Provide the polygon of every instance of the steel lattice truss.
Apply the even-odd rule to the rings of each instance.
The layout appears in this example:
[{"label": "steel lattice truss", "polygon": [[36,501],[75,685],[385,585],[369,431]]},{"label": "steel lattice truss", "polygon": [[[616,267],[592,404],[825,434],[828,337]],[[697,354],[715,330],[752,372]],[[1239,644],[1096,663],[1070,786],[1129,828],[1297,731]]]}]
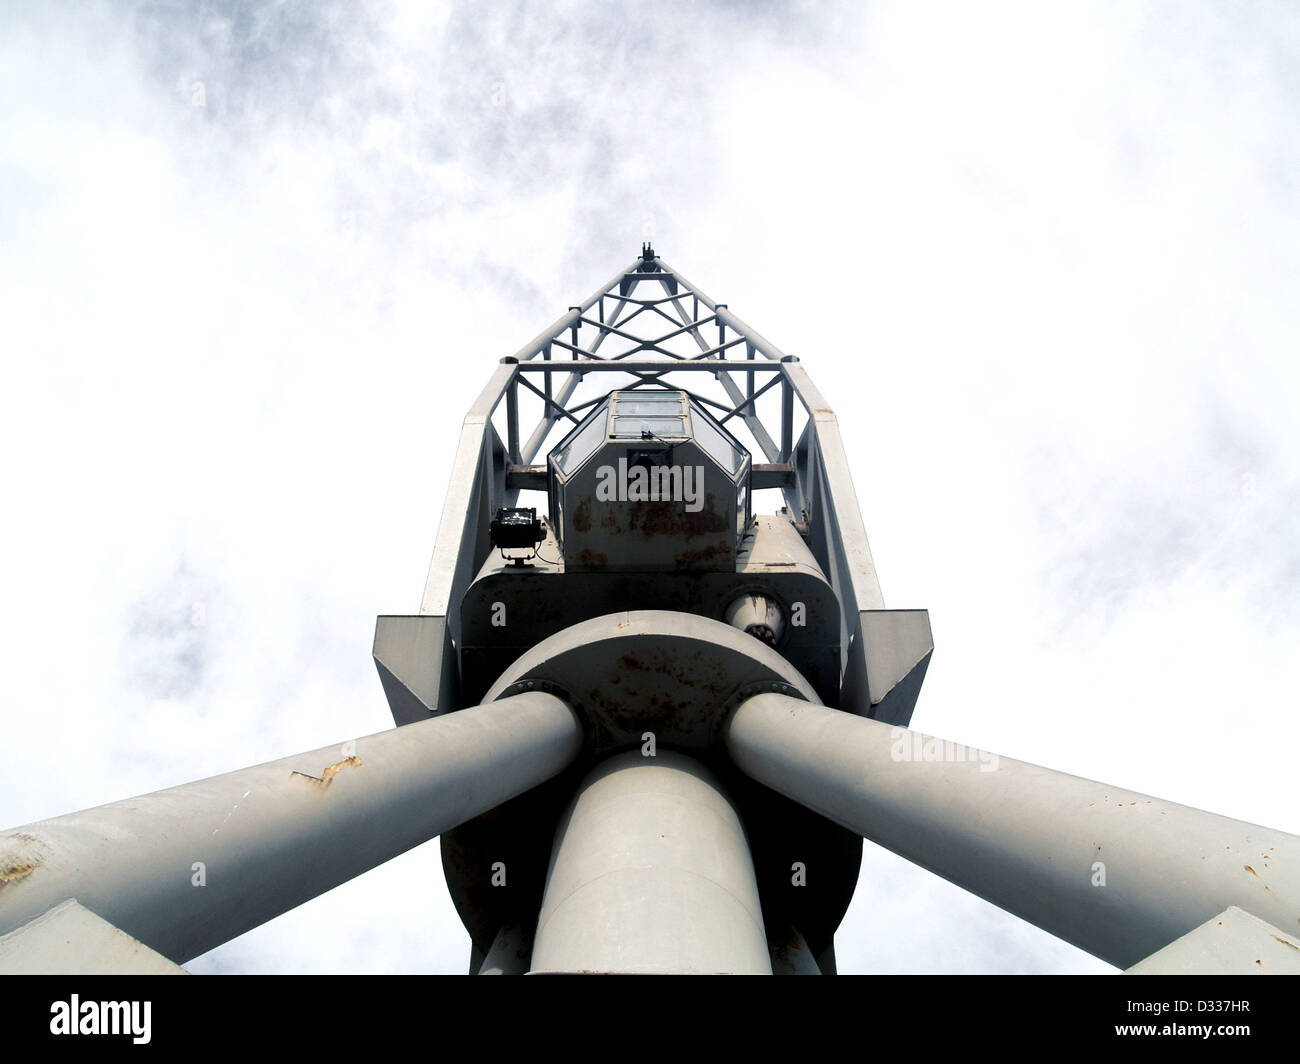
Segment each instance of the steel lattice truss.
[{"label": "steel lattice truss", "polygon": [[[486,530],[497,507],[517,505],[521,491],[545,491],[544,447],[552,446],[612,389],[668,387],[686,390],[711,410],[754,454],[752,491],[776,490],[829,578],[841,605],[846,680],[860,640],[862,612],[885,609],[836,418],[796,357],[789,356],[645,247],[642,255],[501,364],[465,419],[421,608],[423,616],[455,619],[455,606],[490,549]],[[862,684],[844,684],[848,699]]]},{"label": "steel lattice truss", "polygon": [[[778,468],[766,470],[761,487],[798,487],[790,466],[794,425],[792,386],[781,375],[779,363],[786,356],[668,267],[647,248],[640,263],[633,265],[514,357],[524,367],[511,388],[522,387],[540,400],[545,414],[521,450],[516,430],[507,446],[513,461],[521,464],[533,458],[556,421],[578,422],[583,411],[603,399],[604,391],[585,401],[573,401],[580,379],[594,369],[586,363],[601,362],[600,370],[629,375],[634,379],[622,387],[665,386],[687,388],[703,403],[717,411],[722,424],[739,418],[761,456]],[[780,386],[782,403],[778,446],[758,414],[758,399]],[[689,371],[708,373],[729,401],[718,401],[699,391],[699,379],[683,380],[679,374]],[[743,390],[737,380],[740,367],[730,368],[737,361],[745,363]],[[557,391],[554,378],[557,371],[566,377]],[[558,360],[582,365],[552,366]],[[541,374],[542,387],[529,378]],[[507,391],[507,404],[516,404]]]}]

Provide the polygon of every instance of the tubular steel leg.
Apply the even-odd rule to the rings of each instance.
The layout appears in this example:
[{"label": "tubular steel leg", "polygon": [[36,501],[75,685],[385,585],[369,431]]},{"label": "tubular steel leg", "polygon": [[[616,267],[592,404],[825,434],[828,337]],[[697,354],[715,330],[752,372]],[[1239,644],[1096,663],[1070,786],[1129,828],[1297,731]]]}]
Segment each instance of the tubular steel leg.
[{"label": "tubular steel leg", "polygon": [[735,764],[759,782],[1003,908],[1121,968],[1127,968],[1233,905],[1293,934],[1300,925],[1300,837],[969,748],[780,695],[763,693],[742,703],[727,726],[726,743]]},{"label": "tubular steel leg", "polygon": [[0,935],[20,926],[69,897],[177,963],[186,961],[484,812],[557,774],[581,748],[581,726],[565,702],[535,691],[259,766],[17,828],[0,836]]},{"label": "tubular steel leg", "polygon": [[771,964],[748,842],[736,812],[712,775],[694,759],[661,750],[656,758],[642,757],[638,751],[612,757],[586,778],[557,833],[533,947],[533,972],[771,973]]}]

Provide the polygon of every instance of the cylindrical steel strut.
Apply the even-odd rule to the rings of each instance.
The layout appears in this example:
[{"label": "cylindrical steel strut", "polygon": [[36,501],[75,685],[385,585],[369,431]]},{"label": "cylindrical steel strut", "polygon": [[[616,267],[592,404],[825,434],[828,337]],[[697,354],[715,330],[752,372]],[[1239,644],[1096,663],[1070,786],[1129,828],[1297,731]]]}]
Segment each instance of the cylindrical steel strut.
[{"label": "cylindrical steel strut", "polygon": [[0,890],[0,934],[13,930],[69,897],[174,961],[186,961],[488,810],[557,774],[571,762],[582,744],[581,726],[567,704],[549,694],[531,692],[255,767],[32,824],[0,835],[0,865],[11,871]]},{"label": "cylindrical steel strut", "polygon": [[744,701],[727,725],[726,744],[735,763],[754,779],[948,880],[1121,968],[1125,969],[1234,905],[1293,935],[1300,926],[1300,837],[951,743],[781,695],[761,694]]},{"label": "cylindrical steel strut", "polygon": [[557,832],[533,949],[533,972],[615,972],[771,974],[771,964],[749,846],[739,818],[717,781],[698,761],[661,749],[654,758],[635,752],[610,757],[587,777]]}]

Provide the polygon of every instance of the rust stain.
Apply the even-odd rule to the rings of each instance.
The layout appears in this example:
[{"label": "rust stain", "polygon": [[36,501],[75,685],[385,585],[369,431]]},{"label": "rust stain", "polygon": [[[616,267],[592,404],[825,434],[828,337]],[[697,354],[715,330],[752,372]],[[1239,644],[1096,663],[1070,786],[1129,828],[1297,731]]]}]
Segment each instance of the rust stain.
[{"label": "rust stain", "polygon": [[1246,871],[1255,876],[1259,879],[1258,873],[1249,865],[1244,865],[1243,867]]},{"label": "rust stain", "polygon": [[592,524],[591,503],[590,499],[583,499],[575,509],[573,516],[573,528],[580,533],[586,533],[591,530]]},{"label": "rust stain", "polygon": [[358,756],[353,755],[329,766],[323,770],[322,775],[318,777],[296,770],[291,771],[291,775],[298,775],[324,786],[328,786],[334,777],[342,768],[351,766],[358,767],[362,764],[361,760]]},{"label": "rust stain", "polygon": [[688,569],[714,567],[728,560],[731,555],[731,547],[724,542],[718,542],[702,549],[684,551],[675,556],[674,563],[676,567]]},{"label": "rust stain", "polygon": [[1294,950],[1300,951],[1300,947],[1289,941],[1277,935],[1271,936],[1276,939],[1280,943]]},{"label": "rust stain", "polygon": [[[44,863],[44,856],[39,847],[41,841],[38,837],[18,831],[7,837],[6,841],[11,844],[7,851],[0,855],[0,889],[27,876]],[[16,841],[19,845],[13,846]]]},{"label": "rust stain", "polygon": [[0,867],[0,888],[25,877],[43,864],[40,860],[22,862],[7,860]]}]

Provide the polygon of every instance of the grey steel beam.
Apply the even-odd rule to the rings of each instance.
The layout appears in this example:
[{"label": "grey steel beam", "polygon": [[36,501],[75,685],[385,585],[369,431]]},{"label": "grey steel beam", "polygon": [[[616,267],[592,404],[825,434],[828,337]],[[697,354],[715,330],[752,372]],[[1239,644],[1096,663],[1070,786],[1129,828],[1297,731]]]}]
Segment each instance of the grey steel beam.
[{"label": "grey steel beam", "polygon": [[[791,487],[795,479],[794,465],[788,463],[756,464],[751,465],[751,485],[754,490],[773,488],[781,489]],[[546,491],[548,486],[548,468],[544,465],[510,465],[506,473],[506,484],[508,489]]]},{"label": "grey steel beam", "polygon": [[566,768],[581,747],[582,728],[568,705],[552,695],[533,692],[235,772],[17,828],[0,837],[0,866],[7,871],[0,889],[0,935],[21,926],[69,897],[174,962],[182,963],[534,787]]},{"label": "grey steel beam", "polygon": [[[531,462],[554,426],[559,420],[559,415],[550,413],[548,409],[538,421],[523,448],[521,458],[524,463]],[[573,373],[568,375],[554,399],[555,404],[564,408],[581,380],[581,374]],[[519,375],[522,382],[524,375]]]},{"label": "grey steel beam", "polygon": [[[513,398],[515,415],[517,416],[517,387],[522,386],[538,397],[542,402],[546,415],[556,420],[566,417],[576,425],[578,420],[562,404],[554,399],[551,394],[551,374],[548,372],[543,374],[545,381],[545,389],[539,389],[523,374],[516,374],[512,380],[511,387],[507,394],[508,411],[511,409],[509,405]],[[523,463],[522,455],[512,456],[513,461]]]},{"label": "grey steel beam", "polygon": [[[780,373],[783,367],[779,364],[756,362],[752,364],[740,359],[711,358],[707,359],[629,359],[597,358],[588,360],[560,361],[548,364],[536,363],[519,363],[515,368],[521,373],[578,373],[605,372],[633,374],[639,372],[703,372],[712,374],[724,370],[735,372],[757,372]],[[739,404],[745,398],[739,391],[734,401]]]},{"label": "grey steel beam", "polygon": [[861,509],[851,475],[851,467],[835,414],[798,361],[781,362],[781,367],[807,413],[815,435],[817,463],[824,469],[825,483],[817,486],[831,526],[838,529],[845,572],[852,595],[852,602],[847,601],[838,585],[847,619],[857,610],[879,610],[885,607]]},{"label": "grey steel beam", "polygon": [[787,374],[782,381],[781,392],[781,444],[779,461],[790,462],[793,452],[793,389]]},{"label": "grey steel beam", "polygon": [[[793,484],[795,476],[794,466],[790,463],[756,463],[751,466],[752,486],[754,490],[774,488],[780,489],[789,487]],[[546,465],[510,465],[506,472],[506,484],[508,489],[546,491],[548,486],[548,470]]]},{"label": "grey steel beam", "polygon": [[[509,461],[515,463],[521,463],[519,444],[518,387],[520,377],[513,375],[506,389],[507,419],[507,456]],[[546,379],[549,390],[550,376],[548,372]]]},{"label": "grey steel beam", "polygon": [[[723,404],[711,403],[725,412],[719,420],[719,424],[724,424],[734,416],[741,415],[743,411],[747,410],[751,413],[755,412],[754,401],[778,384],[783,383],[782,377],[774,374],[765,385],[756,392],[751,389],[746,397],[737,401],[736,405],[728,407]],[[787,456],[781,461],[789,461]]]},{"label": "grey steel beam", "polygon": [[1300,837],[1030,764],[1001,757],[777,694],[760,694],[743,703],[728,723],[725,743],[736,765],[759,782],[1051,933],[1119,967],[1130,967],[1233,905],[1277,927],[1292,930],[1300,924]]},{"label": "grey steel beam", "polygon": [[[795,480],[795,469],[792,463],[756,463],[751,466],[751,483],[754,490],[771,489],[783,489],[791,487]],[[508,489],[546,491],[548,486],[548,468],[544,465],[510,465],[506,472],[506,485]]]},{"label": "grey steel beam", "polygon": [[[744,422],[765,456],[771,461],[779,461],[778,453],[765,427],[759,418],[755,409],[751,408],[748,413],[742,415]],[[733,403],[739,405],[743,402],[744,396],[729,374],[718,372],[715,377]],[[690,333],[702,352],[700,363],[707,364],[714,361],[710,356],[711,350],[707,342],[700,334],[697,327]],[[680,298],[672,300],[674,308],[684,323],[688,319]],[[718,308],[711,305],[716,314]],[[693,293],[699,300],[698,293]],[[726,361],[725,358],[716,361]]]},{"label": "grey steel beam", "polygon": [[454,597],[453,586],[462,591],[476,562],[473,556],[474,533],[482,526],[481,518],[484,466],[491,461],[491,414],[517,368],[514,364],[503,363],[498,365],[488,383],[463,421],[419,613],[449,616]]},{"label": "grey steel beam", "polygon": [[[558,419],[558,415],[551,415],[549,408],[545,408],[542,417],[538,422],[523,449],[522,460],[525,463],[531,462]],[[582,379],[582,372],[569,372],[555,401],[560,407],[564,407]],[[609,333],[601,330],[593,339],[586,350],[589,357],[594,358],[601,345]],[[618,322],[626,305],[620,302],[615,308],[607,324],[611,326]],[[606,323],[597,322],[595,327],[603,329]],[[549,380],[553,374],[547,373],[546,376]],[[524,379],[520,373],[520,380]]]},{"label": "grey steel beam", "polygon": [[740,819],[715,778],[698,761],[661,749],[656,757],[644,757],[637,750],[608,759],[587,776],[557,833],[533,947],[532,972],[693,973],[771,974],[771,964],[749,846]]},{"label": "grey steel beam", "polygon": [[[601,323],[584,318],[582,322],[603,330],[607,333],[615,335],[641,347],[648,345],[659,344],[689,331],[704,322],[685,324],[675,323],[678,327],[662,335],[652,338],[642,337],[615,327],[612,321],[607,323]],[[645,279],[653,280],[656,275],[646,275]],[[575,345],[569,344],[570,349],[574,349]]]},{"label": "grey steel beam", "polygon": [[768,341],[735,315],[729,311],[726,304],[719,304],[707,296],[695,285],[687,280],[677,271],[673,270],[660,260],[656,260],[665,271],[675,276],[676,280],[704,305],[715,314],[719,321],[744,337],[746,341],[767,358],[777,361],[784,357],[784,353],[772,343]]},{"label": "grey steel beam", "polygon": [[793,489],[796,482],[794,466],[790,463],[756,463],[751,466],[751,485],[754,491],[772,488],[777,488],[783,490]]},{"label": "grey steel beam", "polygon": [[[791,487],[795,480],[795,469],[792,463],[756,463],[751,466],[751,486],[755,490],[775,488],[782,489]],[[548,468],[544,465],[510,465],[506,472],[506,484],[508,489],[546,491],[548,486]]]},{"label": "grey steel beam", "polygon": [[[664,303],[670,302],[677,297],[673,295],[667,295],[656,298],[645,298],[622,295],[607,291],[605,298],[618,302],[628,303],[644,309],[653,309]],[[653,280],[653,275],[646,276]],[[679,324],[675,320],[673,324]]]}]

